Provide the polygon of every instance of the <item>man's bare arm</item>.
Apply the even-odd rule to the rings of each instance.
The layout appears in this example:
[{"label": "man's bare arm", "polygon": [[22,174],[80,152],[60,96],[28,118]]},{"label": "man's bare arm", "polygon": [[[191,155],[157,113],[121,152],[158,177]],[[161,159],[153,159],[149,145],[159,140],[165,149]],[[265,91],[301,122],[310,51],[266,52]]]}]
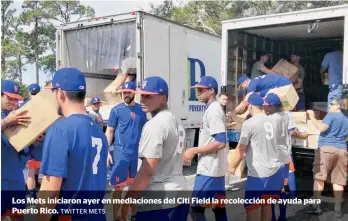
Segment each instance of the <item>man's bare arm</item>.
[{"label": "man's bare arm", "polygon": [[110,145],[111,147],[112,143],[114,137],[114,133],[115,129],[113,127],[109,127],[109,125],[106,130],[105,135],[107,139],[108,143],[108,150],[110,150]]},{"label": "man's bare arm", "polygon": [[[40,208],[43,208],[52,209],[56,208],[56,204],[51,202],[52,203],[48,203],[49,198],[50,199],[54,199],[59,197],[59,193],[62,183],[63,178],[62,177],[48,176],[44,175],[42,179],[42,182],[40,190],[38,197],[41,201],[41,202],[45,201],[45,203],[38,204],[37,207],[40,212]],[[51,218],[52,214],[43,214],[39,213],[36,220],[45,221],[49,221]]]}]

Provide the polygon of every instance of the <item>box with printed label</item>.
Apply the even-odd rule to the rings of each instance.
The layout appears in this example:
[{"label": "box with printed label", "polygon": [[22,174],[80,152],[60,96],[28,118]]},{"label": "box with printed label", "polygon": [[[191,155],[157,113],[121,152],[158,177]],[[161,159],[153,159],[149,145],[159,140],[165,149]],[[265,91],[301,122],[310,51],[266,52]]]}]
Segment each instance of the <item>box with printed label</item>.
[{"label": "box with printed label", "polygon": [[307,121],[307,112],[291,112],[295,122],[302,123],[306,123]]},{"label": "box with printed label", "polygon": [[7,138],[12,145],[18,152],[35,142],[36,139],[46,131],[51,124],[61,117],[58,113],[58,105],[55,98],[50,90],[43,89],[29,101],[21,107],[21,111],[23,109],[28,111],[27,114],[31,119],[31,121],[27,127],[20,125],[16,125],[8,128],[3,132]]},{"label": "box with printed label", "polygon": [[294,83],[296,82],[298,78],[299,70],[296,66],[287,61],[283,59],[280,59],[276,65],[272,68],[272,70],[279,74],[280,74],[286,77]]},{"label": "box with printed label", "polygon": [[292,84],[290,85],[272,89],[267,93],[274,93],[278,95],[281,101],[283,109],[286,110],[293,110],[297,104],[299,99],[299,97],[295,89]]},{"label": "box with printed label", "polygon": [[311,149],[317,149],[318,147],[318,145],[319,135],[308,135],[307,142],[308,148]]},{"label": "box with printed label", "polygon": [[[313,120],[308,120],[307,123],[308,127],[307,134],[314,135],[319,135],[320,133],[320,132],[317,128],[313,122]],[[319,124],[319,125],[321,124],[321,120],[317,120],[317,121]]]},{"label": "box with printed label", "polygon": [[[245,159],[244,156],[241,162],[236,169],[234,175],[243,178],[247,176],[246,168],[245,163]],[[237,154],[238,154],[235,149],[231,150],[230,150],[228,154],[228,163],[230,164],[234,162],[236,162]]]}]

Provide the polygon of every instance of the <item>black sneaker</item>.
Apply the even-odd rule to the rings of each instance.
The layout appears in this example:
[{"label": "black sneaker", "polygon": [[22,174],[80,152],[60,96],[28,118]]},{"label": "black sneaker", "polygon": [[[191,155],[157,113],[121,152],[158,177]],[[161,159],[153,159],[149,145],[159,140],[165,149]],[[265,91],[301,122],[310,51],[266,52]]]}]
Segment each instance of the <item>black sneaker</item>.
[{"label": "black sneaker", "polygon": [[322,213],[321,209],[319,205],[315,206],[316,205],[310,205],[304,208],[304,212],[311,214],[320,214]]},{"label": "black sneaker", "polygon": [[335,210],[335,217],[337,218],[341,218],[342,216],[342,211],[340,210]]}]

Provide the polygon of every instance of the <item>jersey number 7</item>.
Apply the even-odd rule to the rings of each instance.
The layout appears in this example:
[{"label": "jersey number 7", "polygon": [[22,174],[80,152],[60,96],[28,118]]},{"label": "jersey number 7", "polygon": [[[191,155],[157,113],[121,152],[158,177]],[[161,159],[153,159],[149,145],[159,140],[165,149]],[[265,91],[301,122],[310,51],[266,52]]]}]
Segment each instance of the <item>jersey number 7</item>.
[{"label": "jersey number 7", "polygon": [[97,148],[97,152],[95,157],[94,158],[93,165],[92,163],[93,174],[97,174],[98,172],[98,168],[97,166],[100,159],[100,153],[102,149],[103,143],[102,145],[102,140],[101,138],[91,137],[92,141],[92,147],[96,147]]}]

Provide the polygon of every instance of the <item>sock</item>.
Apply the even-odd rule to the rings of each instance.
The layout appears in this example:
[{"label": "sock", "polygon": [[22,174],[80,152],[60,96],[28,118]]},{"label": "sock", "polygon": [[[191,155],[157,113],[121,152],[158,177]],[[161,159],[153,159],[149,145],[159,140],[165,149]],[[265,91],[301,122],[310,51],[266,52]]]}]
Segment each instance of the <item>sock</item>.
[{"label": "sock", "polygon": [[213,209],[214,214],[215,216],[215,220],[218,221],[228,221],[227,216],[226,208],[224,207],[220,208],[222,207],[217,208]]},{"label": "sock", "polygon": [[37,198],[36,194],[36,190],[34,189],[28,189],[29,194],[31,197],[36,199]]},{"label": "sock", "polygon": [[35,174],[35,179],[36,187],[39,188],[40,186],[39,179],[39,175],[37,174]]},{"label": "sock", "polygon": [[206,219],[204,214],[205,210],[205,208],[203,207],[199,207],[199,206],[197,207],[191,207],[192,210],[190,214],[192,221],[207,221],[207,219]]},{"label": "sock", "polygon": [[288,176],[288,184],[292,198],[295,198],[296,196],[296,181],[294,172],[290,172]]},{"label": "sock", "polygon": [[[279,208],[280,212],[279,220],[283,221],[283,220],[285,221],[286,219],[286,203],[285,205],[283,204],[279,204]],[[287,197],[285,192],[282,192],[280,196],[281,199],[285,200]]]},{"label": "sock", "polygon": [[277,221],[275,214],[275,208],[274,204],[271,205],[272,209],[272,221]]}]

